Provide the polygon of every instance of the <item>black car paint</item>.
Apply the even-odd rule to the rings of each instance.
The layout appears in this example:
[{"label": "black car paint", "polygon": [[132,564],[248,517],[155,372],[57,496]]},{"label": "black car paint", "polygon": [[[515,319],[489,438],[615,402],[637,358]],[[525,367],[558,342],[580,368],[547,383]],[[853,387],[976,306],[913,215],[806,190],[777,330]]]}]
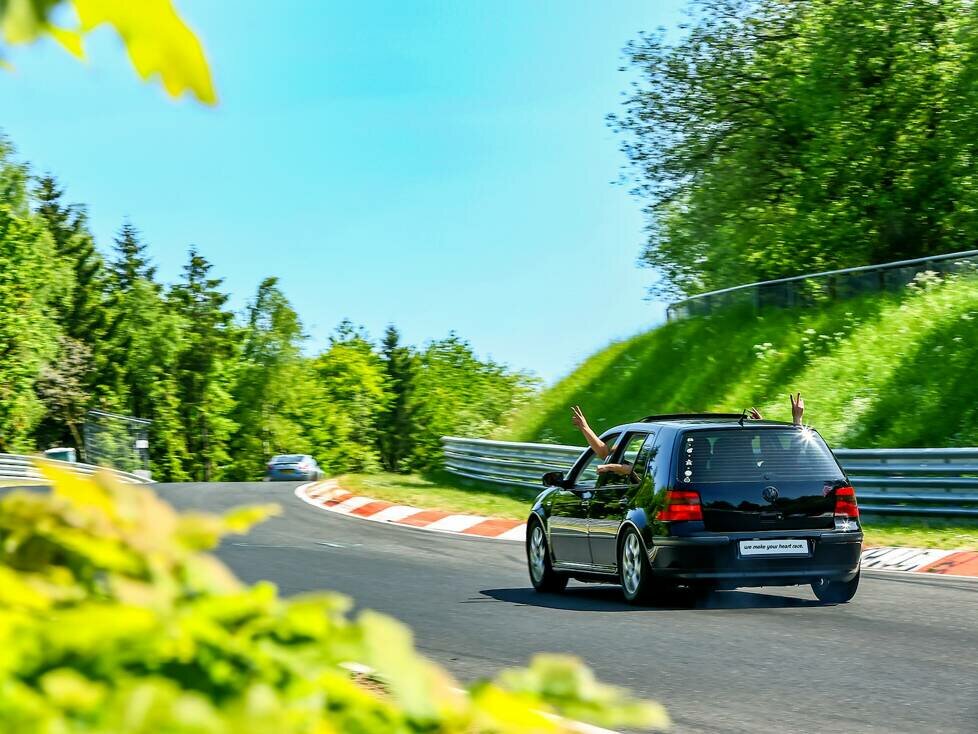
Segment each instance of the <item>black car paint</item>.
[{"label": "black car paint", "polygon": [[[680,437],[699,428],[738,430],[737,422],[665,421],[661,423],[638,423],[619,426],[602,433],[602,438],[622,436],[610,461],[619,454],[629,435],[640,432],[655,433],[656,437],[649,469],[638,484],[619,484],[605,480],[592,489],[551,486],[536,497],[531,513],[547,531],[554,568],[582,581],[605,581],[617,579],[618,548],[626,527],[636,527],[644,544],[654,574],[681,583],[704,583],[717,588],[808,583],[817,577],[846,581],[857,575],[863,535],[857,523],[851,530],[836,529],[830,515],[809,517],[798,527],[767,527],[756,511],[763,499],[745,505],[739,517],[718,499],[704,501],[704,520],[728,513],[722,531],[707,529],[703,521],[663,522],[655,518],[663,506],[666,490],[673,487],[680,456]],[[808,540],[810,553],[804,557],[740,558],[738,541],[787,537]],[[782,480],[784,495],[776,501],[789,516],[798,517],[794,487]],[[585,450],[567,476],[573,476],[594,454]],[[565,556],[560,552],[561,542],[574,544],[572,555]],[[554,523],[566,536],[553,545]],[[763,425],[783,428],[786,424],[764,421]]]}]

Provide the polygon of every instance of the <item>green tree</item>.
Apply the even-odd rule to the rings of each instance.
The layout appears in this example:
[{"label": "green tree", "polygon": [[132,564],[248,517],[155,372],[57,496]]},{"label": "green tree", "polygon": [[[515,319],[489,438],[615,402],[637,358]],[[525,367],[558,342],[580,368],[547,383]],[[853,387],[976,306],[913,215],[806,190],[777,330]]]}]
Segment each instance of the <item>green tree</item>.
[{"label": "green tree", "polygon": [[777,0],[701,0],[687,34],[670,44],[661,33],[644,35],[625,50],[639,79],[613,123],[624,135],[623,148],[631,161],[637,193],[646,201],[650,235],[643,258],[662,275],[659,292],[693,292],[812,271],[967,249],[978,236],[978,188],[972,175],[977,127],[978,16],[966,0],[888,2],[884,0],[810,0],[788,3]]},{"label": "green tree", "polygon": [[254,479],[260,476],[267,458],[276,453],[306,453],[312,448],[305,427],[312,386],[309,368],[301,353],[301,344],[305,338],[299,318],[278,286],[277,278],[266,278],[259,286],[254,301],[248,306],[239,366],[233,394],[235,402],[233,420],[240,428],[231,443],[234,460],[233,477],[239,479]]},{"label": "green tree", "polygon": [[185,266],[182,281],[171,289],[170,298],[174,312],[178,314],[186,325],[183,348],[177,360],[177,382],[180,393],[179,409],[187,444],[189,461],[186,471],[194,479],[207,482],[220,478],[222,467],[228,465],[227,440],[237,427],[229,415],[233,409],[230,381],[233,377],[233,362],[236,358],[237,331],[233,321],[233,314],[225,308],[229,296],[219,290],[222,280],[210,276],[212,265],[193,247]]},{"label": "green tree", "polygon": [[416,422],[416,403],[415,392],[418,369],[418,357],[411,348],[400,344],[400,334],[394,326],[390,325],[385,332],[381,347],[381,355],[390,397],[377,422],[377,441],[382,465],[386,471],[397,472],[406,470],[408,461],[414,450],[416,433],[418,429]]},{"label": "green tree", "polygon": [[114,281],[115,288],[122,291],[131,290],[137,282],[144,281],[155,286],[156,268],[151,263],[147,250],[147,245],[141,241],[139,231],[129,222],[125,222],[121,228],[115,240],[116,257],[110,268]]},{"label": "green tree", "polygon": [[163,479],[177,481],[188,478],[184,468],[189,461],[180,414],[180,394],[177,379],[179,359],[185,349],[187,324],[162,296],[162,288],[154,279],[155,271],[135,228],[127,222],[116,239],[116,256],[109,266],[109,326],[104,345],[106,358],[100,379],[101,405],[133,416],[153,420],[150,432],[151,464],[154,474]]},{"label": "green tree", "polygon": [[66,264],[72,274],[65,298],[56,304],[58,311],[56,316],[66,335],[95,349],[104,328],[105,271],[103,258],[97,250],[88,228],[84,210],[80,206],[64,204],[62,190],[53,176],[47,175],[40,178],[35,191],[36,209],[52,239],[56,256]]},{"label": "green tree", "polygon": [[41,445],[70,445],[75,447],[84,460],[84,446],[81,433],[87,411],[91,403],[91,396],[87,385],[92,369],[91,351],[86,344],[63,334],[59,340],[58,351],[55,358],[41,368],[36,385],[36,391],[46,410],[45,418],[38,430]]},{"label": "green tree", "polygon": [[79,429],[85,411],[89,406],[98,364],[104,359],[101,350],[106,324],[106,273],[103,259],[96,249],[88,229],[84,211],[80,206],[65,204],[62,190],[52,175],[40,177],[34,192],[35,210],[51,238],[58,267],[66,272],[61,291],[52,301],[53,315],[65,337],[59,341],[59,350],[54,360],[43,368],[38,392],[48,411],[37,430],[38,443],[42,445],[71,445],[82,451]]},{"label": "green tree", "polygon": [[416,381],[417,411],[416,443],[411,463],[414,468],[426,469],[440,466],[443,458],[441,436],[456,435],[470,437],[487,437],[533,394],[538,384],[536,380],[523,373],[511,371],[504,366],[491,360],[480,360],[474,353],[470,344],[452,333],[447,338],[429,343],[420,356],[420,370]]},{"label": "green tree", "polygon": [[349,320],[343,320],[330,340],[330,347],[313,362],[317,382],[322,390],[321,398],[329,408],[320,412],[328,428],[317,441],[318,453],[325,466],[334,471],[375,471],[381,466],[378,449],[378,422],[389,400],[384,364],[362,329],[355,328]]},{"label": "green tree", "polygon": [[33,432],[45,411],[34,389],[40,370],[57,352],[59,330],[54,318],[54,301],[65,293],[65,273],[58,267],[51,239],[41,220],[30,211],[27,166],[11,161],[12,148],[0,137],[0,451],[9,452],[33,449]]}]

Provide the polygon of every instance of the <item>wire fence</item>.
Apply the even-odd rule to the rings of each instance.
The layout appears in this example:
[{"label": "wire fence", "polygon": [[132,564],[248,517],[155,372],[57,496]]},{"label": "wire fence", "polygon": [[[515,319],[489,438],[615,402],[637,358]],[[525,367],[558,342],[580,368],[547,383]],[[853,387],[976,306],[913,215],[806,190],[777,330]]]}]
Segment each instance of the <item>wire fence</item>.
[{"label": "wire fence", "polygon": [[786,307],[816,305],[874,292],[895,292],[905,287],[921,273],[932,272],[941,275],[978,273],[978,249],[915,259],[829,271],[741,285],[699,294],[674,302],[667,307],[667,319],[671,321],[696,316],[708,315],[717,310],[738,306],[751,306],[756,310],[771,307]]},{"label": "wire fence", "polygon": [[117,469],[124,472],[137,473],[149,477],[149,431],[152,421],[98,410],[92,410],[87,413],[83,431],[85,459],[92,464]]}]

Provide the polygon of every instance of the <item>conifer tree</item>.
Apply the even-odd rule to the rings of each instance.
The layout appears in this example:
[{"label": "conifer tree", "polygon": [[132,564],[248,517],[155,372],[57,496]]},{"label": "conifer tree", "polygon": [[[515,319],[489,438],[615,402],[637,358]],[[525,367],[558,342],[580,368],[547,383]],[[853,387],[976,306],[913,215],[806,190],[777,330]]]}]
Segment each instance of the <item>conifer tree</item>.
[{"label": "conifer tree", "polygon": [[57,317],[66,335],[85,344],[91,349],[97,347],[105,323],[105,271],[104,260],[96,248],[88,228],[84,209],[76,204],[64,204],[62,190],[53,176],[47,175],[40,178],[35,193],[37,214],[41,217],[52,240],[57,257],[65,262],[72,275],[68,289],[67,298],[60,302]]},{"label": "conifer tree", "polygon": [[27,167],[9,160],[13,149],[0,137],[0,452],[16,452],[33,449],[34,430],[45,412],[35,390],[39,370],[55,355],[59,334],[52,307],[53,300],[64,291],[65,281],[54,254],[52,244],[41,220],[29,208]]},{"label": "conifer tree", "polygon": [[176,481],[188,478],[185,470],[188,454],[180,418],[180,393],[176,378],[178,360],[186,344],[187,323],[162,296],[162,287],[155,280],[155,269],[134,226],[126,222],[116,239],[116,258],[110,263],[108,306],[110,310],[109,327],[105,340],[106,355],[101,376],[105,407],[136,417],[153,420],[150,430],[150,453],[153,472],[161,478]]},{"label": "conifer tree", "polygon": [[51,303],[52,313],[63,333],[56,355],[42,370],[37,392],[47,411],[36,430],[39,446],[74,446],[84,459],[83,447],[79,430],[92,395],[106,323],[105,297],[106,275],[103,259],[96,249],[88,229],[84,211],[80,206],[64,203],[63,191],[53,176],[47,175],[40,178],[34,192],[35,210],[50,237],[57,264],[64,274],[62,287]]},{"label": "conifer tree", "polygon": [[156,267],[152,265],[146,250],[148,246],[141,241],[139,233],[132,223],[127,221],[122,226],[115,240],[116,259],[112,263],[111,270],[117,288],[123,291],[131,290],[140,279],[155,284]]},{"label": "conifer tree", "polygon": [[416,406],[415,397],[415,384],[418,368],[418,357],[411,348],[400,344],[400,334],[394,325],[388,325],[381,346],[381,355],[386,375],[389,400],[378,421],[378,445],[382,464],[386,471],[397,472],[408,470],[407,462],[414,449],[417,427],[415,423]]},{"label": "conifer tree", "polygon": [[177,380],[180,392],[180,412],[187,443],[189,461],[187,472],[192,478],[202,481],[210,481],[220,476],[220,466],[229,460],[226,443],[235,426],[229,414],[233,406],[229,382],[232,376],[232,361],[235,356],[236,336],[232,313],[224,309],[229,296],[219,290],[223,281],[210,275],[212,266],[195,248],[191,248],[182,281],[171,290],[170,297],[174,309],[183,319],[187,327],[185,335],[186,343],[177,361]]}]

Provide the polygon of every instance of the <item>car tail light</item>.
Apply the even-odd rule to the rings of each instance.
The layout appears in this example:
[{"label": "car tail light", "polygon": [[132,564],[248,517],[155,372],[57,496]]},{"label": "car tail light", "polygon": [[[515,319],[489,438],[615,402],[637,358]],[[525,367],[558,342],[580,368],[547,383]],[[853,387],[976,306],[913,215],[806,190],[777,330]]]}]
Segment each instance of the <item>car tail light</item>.
[{"label": "car tail light", "polygon": [[835,502],[834,515],[837,517],[842,516],[852,518],[859,518],[859,513],[854,488],[848,485],[840,487],[835,490]]},{"label": "car tail light", "polygon": [[701,500],[698,492],[687,490],[670,490],[666,491],[664,508],[657,513],[656,519],[660,521],[680,521],[703,520]]}]

